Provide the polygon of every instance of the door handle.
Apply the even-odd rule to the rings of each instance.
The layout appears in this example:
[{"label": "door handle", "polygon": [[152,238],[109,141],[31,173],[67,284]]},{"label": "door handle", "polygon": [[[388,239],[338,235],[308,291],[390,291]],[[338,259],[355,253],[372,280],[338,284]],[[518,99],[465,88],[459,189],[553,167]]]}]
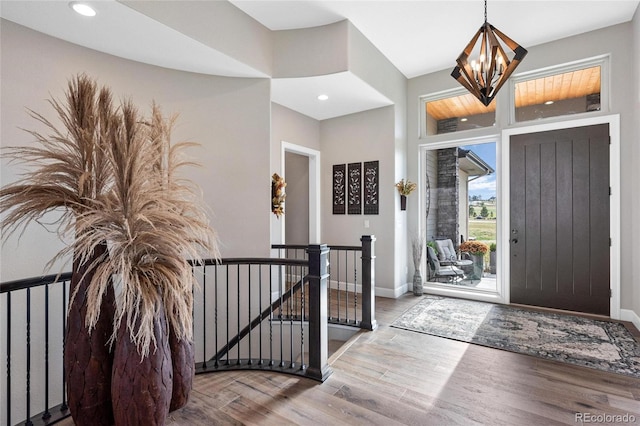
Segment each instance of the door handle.
[{"label": "door handle", "polygon": [[514,244],[517,244],[518,243],[518,239],[516,238],[515,238],[510,241]]}]

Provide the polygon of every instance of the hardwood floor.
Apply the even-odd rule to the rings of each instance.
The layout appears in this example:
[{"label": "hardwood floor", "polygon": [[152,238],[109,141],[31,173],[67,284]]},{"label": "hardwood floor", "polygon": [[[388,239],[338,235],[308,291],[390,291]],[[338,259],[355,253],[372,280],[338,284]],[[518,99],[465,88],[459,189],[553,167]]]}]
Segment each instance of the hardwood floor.
[{"label": "hardwood floor", "polygon": [[[582,424],[576,416],[631,416],[636,420],[629,424],[640,424],[640,378],[634,378],[483,347],[388,327],[393,320],[420,299],[409,293],[398,299],[376,298],[376,317],[380,327],[373,332],[361,332],[336,352],[330,359],[333,374],[324,384],[292,376],[258,372],[227,372],[196,376],[189,404],[182,409],[170,414],[169,425],[478,425],[569,425]],[[599,424],[612,424],[616,418],[609,417]]]}]

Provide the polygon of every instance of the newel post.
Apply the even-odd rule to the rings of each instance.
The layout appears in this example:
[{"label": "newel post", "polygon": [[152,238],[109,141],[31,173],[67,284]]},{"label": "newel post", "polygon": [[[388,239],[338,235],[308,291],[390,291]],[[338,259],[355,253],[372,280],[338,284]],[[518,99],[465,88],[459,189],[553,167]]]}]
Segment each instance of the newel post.
[{"label": "newel post", "polygon": [[327,268],[327,262],[329,250],[326,244],[320,245],[310,245],[308,248],[309,270],[309,362],[307,370],[307,376],[320,381],[324,381],[333,373],[327,362],[328,358],[328,305],[327,281],[328,277]]},{"label": "newel post", "polygon": [[375,243],[376,239],[374,235],[364,235],[361,237],[362,247],[362,316],[361,328],[371,330],[377,329],[377,322],[375,318]]}]

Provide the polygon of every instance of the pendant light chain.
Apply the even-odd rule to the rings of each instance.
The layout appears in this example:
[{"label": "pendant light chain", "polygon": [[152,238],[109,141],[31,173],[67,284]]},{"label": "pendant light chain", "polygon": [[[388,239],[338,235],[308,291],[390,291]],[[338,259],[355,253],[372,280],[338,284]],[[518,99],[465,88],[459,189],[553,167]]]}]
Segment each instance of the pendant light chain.
[{"label": "pendant light chain", "polygon": [[487,23],[487,0],[485,0],[484,3],[484,21],[486,25]]}]

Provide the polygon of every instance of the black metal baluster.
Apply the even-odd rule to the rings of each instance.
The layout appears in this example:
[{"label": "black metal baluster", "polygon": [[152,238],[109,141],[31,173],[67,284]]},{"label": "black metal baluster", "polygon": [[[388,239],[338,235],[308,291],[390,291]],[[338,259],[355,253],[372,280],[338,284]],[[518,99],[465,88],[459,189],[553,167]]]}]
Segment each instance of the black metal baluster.
[{"label": "black metal baluster", "polygon": [[[247,265],[248,275],[248,279],[247,283],[248,287],[248,324],[251,324],[252,319],[251,316],[251,264]],[[251,346],[252,344],[252,340],[251,336],[252,334],[251,329],[248,334],[248,342],[249,346],[248,353],[248,365],[253,365],[252,358],[252,350]]]},{"label": "black metal baluster", "polygon": [[283,324],[284,320],[283,313],[283,305],[284,307],[283,298],[284,294],[283,283],[282,270],[282,266],[280,266],[279,271],[279,294],[280,300],[279,315],[280,325],[279,323],[280,329],[280,338],[279,336],[280,344],[280,367],[285,367],[284,356],[284,349],[283,345],[284,341],[283,334]]},{"label": "black metal baluster", "polygon": [[[240,293],[240,265],[238,264],[236,268],[237,275],[236,276],[237,298],[237,336],[241,335],[240,334],[240,300],[241,302]],[[240,355],[240,343],[238,340],[237,349],[237,357],[236,364],[239,365],[241,364]]]},{"label": "black metal baluster", "polygon": [[[293,330],[294,326],[293,324],[294,316],[293,312],[294,294],[294,287],[292,284],[289,289],[289,299],[288,303],[289,307],[289,323],[290,345],[290,353],[289,357],[290,363],[289,367],[293,369],[295,366],[293,353],[294,349],[293,336]],[[290,274],[293,267],[289,267]]]},{"label": "black metal baluster", "polygon": [[354,269],[354,318],[353,323],[356,324],[358,320],[358,316],[357,311],[358,313],[357,302],[358,293],[357,290],[357,267],[358,263],[357,262],[357,251],[353,252],[354,259],[353,257]]},{"label": "black metal baluster", "polygon": [[[67,331],[66,325],[67,301],[67,282],[64,282],[62,286],[62,322],[63,328],[62,332],[63,336],[63,349],[66,343]],[[62,403],[59,411],[66,411],[68,408],[67,404],[66,383],[66,370],[63,361],[62,366]]]},{"label": "black metal baluster", "polygon": [[49,410],[49,282],[45,286],[45,355],[45,410],[42,416],[42,419],[46,420],[51,417]]},{"label": "black metal baluster", "polygon": [[[227,264],[225,269],[226,277],[226,342],[229,342],[229,267]],[[230,365],[230,360],[229,358],[230,354],[230,350],[227,350],[226,355],[226,365]]]},{"label": "black metal baluster", "polygon": [[269,366],[274,366],[273,353],[273,305],[271,302],[271,298],[273,286],[273,272],[271,264],[269,267],[269,302],[270,306],[269,321]]},{"label": "black metal baluster", "polygon": [[7,388],[6,397],[7,403],[6,407],[7,413],[7,425],[11,425],[11,358],[11,292],[7,292],[7,308],[6,312],[7,314],[7,356]]},{"label": "black metal baluster", "polygon": [[[258,293],[259,295],[259,312],[262,313],[263,311],[263,306],[262,302],[263,294],[262,268],[259,264],[258,269],[259,275],[258,279],[259,281],[258,285],[259,289]],[[263,350],[262,346],[263,342],[262,338],[263,328],[263,320],[261,320],[259,326],[259,365],[263,365],[263,354],[262,350]]]},{"label": "black metal baluster", "polygon": [[31,303],[31,288],[27,288],[26,319],[26,390],[26,425],[32,425],[30,413],[31,393],[30,384],[31,362],[31,315],[30,311]]},{"label": "black metal baluster", "polygon": [[[202,366],[206,369],[207,365],[207,354],[206,347],[207,340],[206,327],[207,321],[206,308],[207,304],[206,297],[206,293],[207,281],[206,283],[207,272],[206,263],[202,263],[202,276],[203,282],[202,286],[203,304],[203,346],[202,344],[203,352],[203,362]],[[216,348],[216,354],[217,352],[217,346]]]},{"label": "black metal baluster", "polygon": [[305,293],[304,286],[305,288],[303,273],[304,273],[302,265],[299,268],[299,273],[301,285],[301,311],[300,324],[301,342],[300,347],[301,357],[300,370],[306,369],[306,366],[304,354],[304,332],[305,310]]},{"label": "black metal baluster", "polygon": [[345,321],[348,325],[349,319],[349,314],[348,310],[349,302],[349,297],[348,280],[349,282],[348,275],[348,269],[349,271],[348,262],[348,256],[349,252],[350,251],[346,250],[344,251],[345,255]]},{"label": "black metal baluster", "polygon": [[[219,351],[218,342],[218,283],[218,264],[217,261],[214,265],[214,296],[215,300],[214,305],[214,330],[215,350],[216,355]],[[219,360],[217,356],[215,358],[215,367],[218,368],[219,366]]]},{"label": "black metal baluster", "polygon": [[340,318],[341,294],[341,275],[340,260],[339,251],[336,251],[337,265],[338,272],[337,273],[338,277],[338,281],[337,302],[337,308],[338,316],[337,318],[338,322],[342,319]]},{"label": "black metal baluster", "polygon": [[328,319],[330,320],[333,318],[332,313],[332,302],[331,304],[332,296],[331,298],[332,292],[331,286],[332,280],[332,276],[331,272],[332,268],[332,264],[333,260],[332,259],[333,251],[331,251],[328,255],[329,260],[328,271],[328,276],[329,274],[328,281],[328,305],[327,309],[328,313]]}]

